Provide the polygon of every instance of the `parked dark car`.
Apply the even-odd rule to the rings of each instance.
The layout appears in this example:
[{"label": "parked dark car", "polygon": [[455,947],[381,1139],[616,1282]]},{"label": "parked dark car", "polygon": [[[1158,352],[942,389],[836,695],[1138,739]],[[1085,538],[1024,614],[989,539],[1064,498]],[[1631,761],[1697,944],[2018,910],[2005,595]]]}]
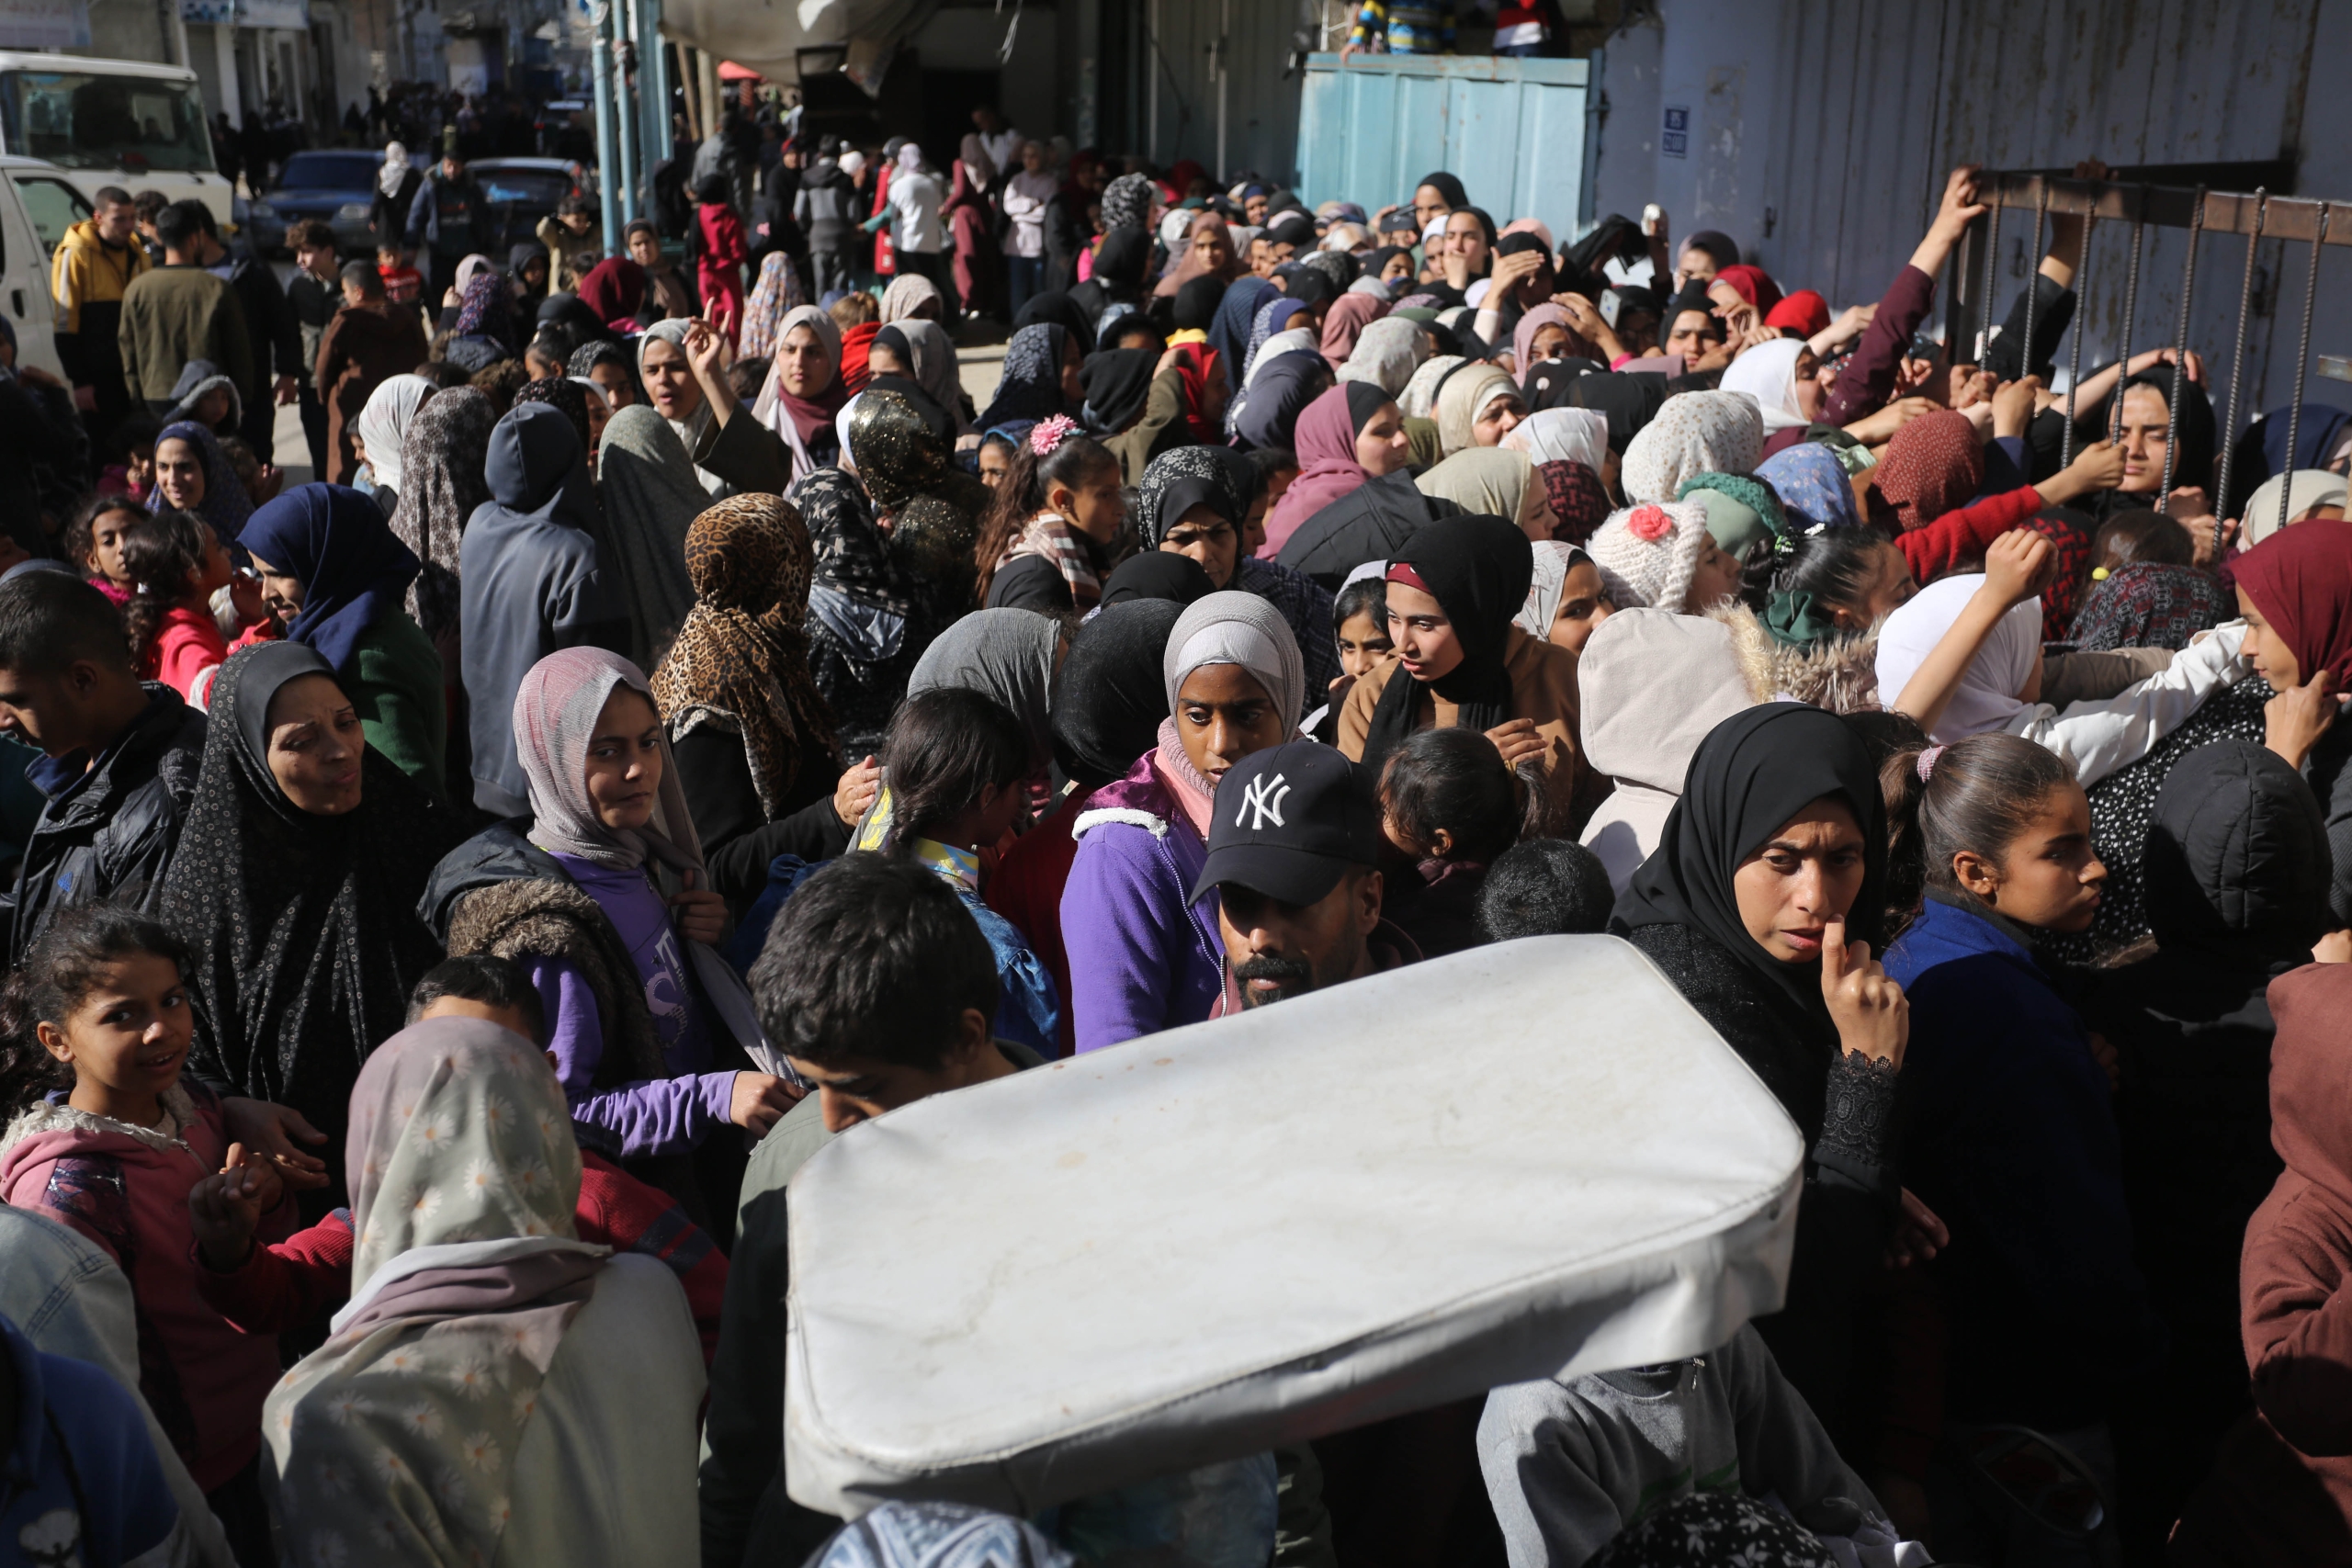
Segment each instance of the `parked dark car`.
[{"label": "parked dark car", "polygon": [[330,149],[296,152],[287,160],[278,186],[246,205],[245,219],[256,247],[266,255],[285,254],[284,230],[292,223],[314,220],[327,222],[335,232],[339,251],[345,256],[372,254],[374,240],[370,225],[371,205],[382,160],[381,151]]},{"label": "parked dark car", "polygon": [[537,225],[567,197],[593,190],[593,176],[580,164],[559,158],[503,157],[475,160],[467,166],[483,190],[485,206],[496,231],[493,248],[485,252],[503,265],[509,246],[536,239]]}]

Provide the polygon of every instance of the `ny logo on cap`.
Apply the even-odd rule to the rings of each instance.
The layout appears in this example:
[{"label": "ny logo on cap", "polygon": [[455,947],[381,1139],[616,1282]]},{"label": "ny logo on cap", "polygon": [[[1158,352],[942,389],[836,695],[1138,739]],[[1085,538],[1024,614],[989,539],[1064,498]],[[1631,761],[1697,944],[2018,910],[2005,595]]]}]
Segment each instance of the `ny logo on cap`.
[{"label": "ny logo on cap", "polygon": [[1281,805],[1290,791],[1283,774],[1278,773],[1269,778],[1261,775],[1249,784],[1236,818],[1237,829],[1244,825],[1243,818],[1255,814],[1248,825],[1250,831],[1263,830],[1269,819],[1278,828],[1285,825]]}]

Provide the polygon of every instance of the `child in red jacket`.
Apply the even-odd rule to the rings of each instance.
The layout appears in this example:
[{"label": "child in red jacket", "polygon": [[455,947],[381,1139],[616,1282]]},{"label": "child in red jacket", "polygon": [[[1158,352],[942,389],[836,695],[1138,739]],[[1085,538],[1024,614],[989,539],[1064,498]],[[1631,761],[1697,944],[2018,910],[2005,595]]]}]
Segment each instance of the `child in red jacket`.
[{"label": "child in red jacket", "polygon": [[698,232],[697,283],[705,317],[731,345],[742,325],[744,300],[743,270],[751,256],[743,223],[732,206],[726,176],[715,175],[706,177],[695,188]]},{"label": "child in red jacket", "polygon": [[[320,1223],[274,1246],[254,1246],[260,1172],[252,1167],[224,1170],[190,1189],[187,1203],[197,1241],[195,1283],[206,1304],[240,1330],[270,1336],[300,1326],[349,1299],[355,1246],[348,1210],[337,1209]],[[676,1271],[699,1331],[707,1367],[716,1347],[727,1277],[727,1259],[675,1200],[583,1147],[582,1182],[574,1213],[579,1239],[657,1258]],[[481,955],[446,960],[421,978],[412,998],[407,1022],[453,1016],[484,1019],[541,1044],[546,1031],[540,998],[524,970],[507,959]]]},{"label": "child in red jacket", "polygon": [[13,1117],[0,1141],[0,1201],[41,1213],[101,1247],[129,1279],[136,1309],[141,1391],[244,1561],[266,1561],[267,1522],[257,1473],[263,1401],[281,1371],[275,1336],[241,1334],[198,1296],[187,1195],[226,1164],[244,1167],[251,1220],[267,1234],[283,1235],[294,1220],[284,1185],[268,1164],[245,1165],[243,1146],[231,1143],[223,1102],[201,1084],[181,1078],[193,1036],[184,944],[165,928],[130,910],[98,904],[61,915],[10,978],[0,1004],[0,1095]]}]

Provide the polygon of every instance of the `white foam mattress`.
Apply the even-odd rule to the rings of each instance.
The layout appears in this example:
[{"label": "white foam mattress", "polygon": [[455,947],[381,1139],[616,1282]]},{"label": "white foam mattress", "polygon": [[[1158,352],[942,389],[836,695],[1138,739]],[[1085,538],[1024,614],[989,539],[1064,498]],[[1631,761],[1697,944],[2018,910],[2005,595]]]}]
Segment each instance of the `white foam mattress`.
[{"label": "white foam mattress", "polygon": [[1338,1430],[1534,1377],[1653,1363],[1702,1352],[1780,1304],[1792,1239],[1803,1150],[1801,1134],[1763,1085],[1634,947],[1611,937],[1544,937],[1475,950],[921,1101],[850,1130],[805,1164],[792,1182],[786,1438],[790,1495],[808,1506],[852,1517],[889,1498],[951,1498],[1020,1514],[1132,1482]]}]

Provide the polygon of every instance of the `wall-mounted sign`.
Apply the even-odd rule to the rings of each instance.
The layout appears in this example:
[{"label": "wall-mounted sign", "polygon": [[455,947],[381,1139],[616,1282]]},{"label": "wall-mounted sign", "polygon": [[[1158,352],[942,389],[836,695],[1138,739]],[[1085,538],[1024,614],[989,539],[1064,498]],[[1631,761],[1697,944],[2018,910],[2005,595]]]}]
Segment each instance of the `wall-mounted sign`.
[{"label": "wall-mounted sign", "polygon": [[1662,155],[1680,159],[1688,156],[1690,109],[1686,106],[1668,106],[1664,107],[1660,148]]}]

